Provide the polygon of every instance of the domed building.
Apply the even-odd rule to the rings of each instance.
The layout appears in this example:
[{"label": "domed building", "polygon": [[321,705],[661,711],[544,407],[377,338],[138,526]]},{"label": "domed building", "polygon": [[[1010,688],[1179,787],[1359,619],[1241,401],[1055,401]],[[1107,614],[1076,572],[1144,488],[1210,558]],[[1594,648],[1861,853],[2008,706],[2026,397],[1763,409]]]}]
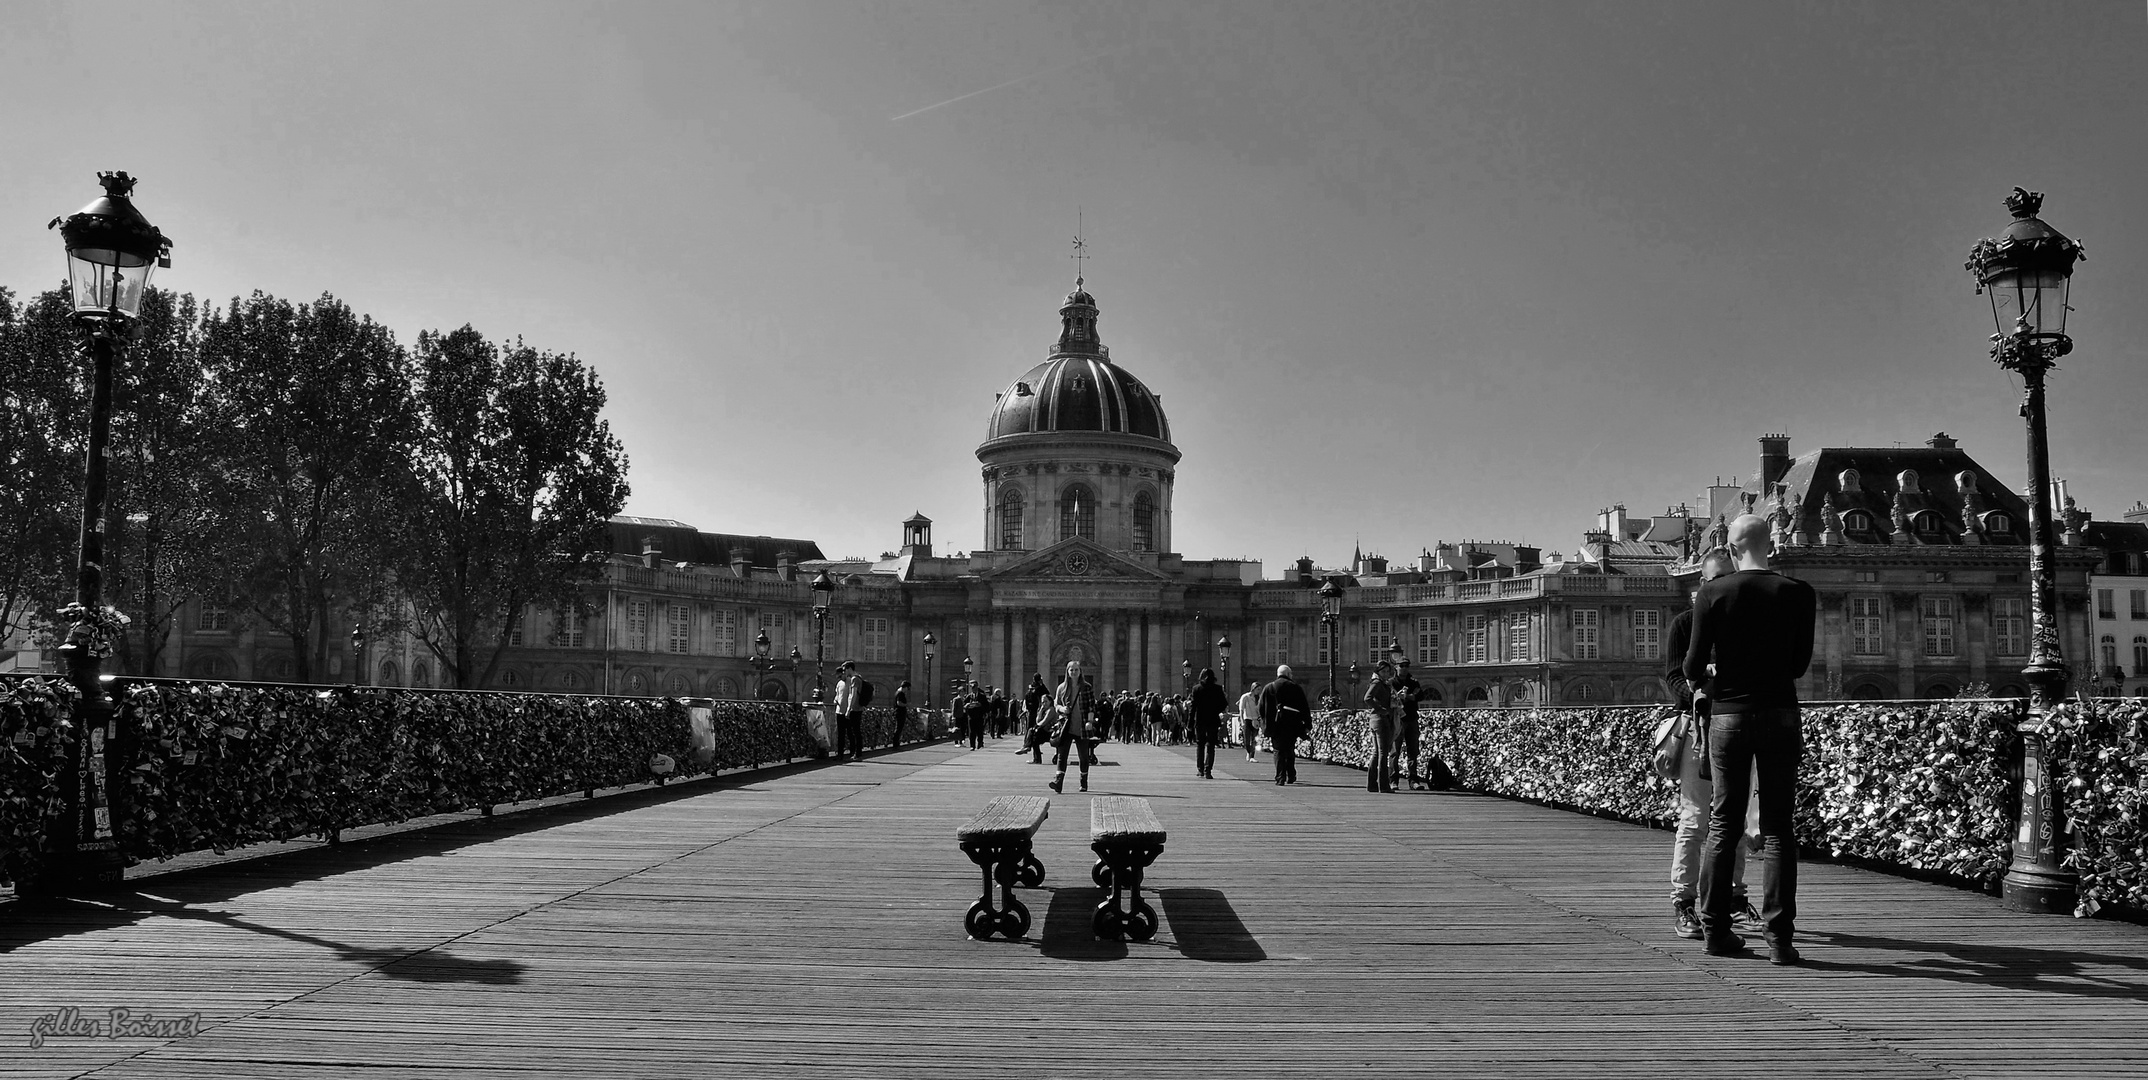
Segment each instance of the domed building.
[{"label": "domed building", "polygon": [[1030,369],[997,396],[978,457],[983,466],[986,544],[994,550],[1033,551],[1077,536],[1121,552],[1171,551],[1170,511],[1173,470],[1180,458],[1159,400],[1136,376],[1113,363],[1097,332],[1097,301],[1078,283],[1060,310],[1063,331],[1044,362]]}]

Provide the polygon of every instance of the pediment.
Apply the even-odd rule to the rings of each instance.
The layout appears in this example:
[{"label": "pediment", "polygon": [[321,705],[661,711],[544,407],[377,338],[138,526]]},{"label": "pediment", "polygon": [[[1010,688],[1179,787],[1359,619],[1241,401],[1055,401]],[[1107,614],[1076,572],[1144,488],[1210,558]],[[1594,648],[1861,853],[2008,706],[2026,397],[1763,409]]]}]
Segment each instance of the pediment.
[{"label": "pediment", "polygon": [[1071,538],[1035,552],[1015,563],[983,574],[988,579],[1033,579],[1151,581],[1166,581],[1165,575],[1134,562],[1093,542],[1080,538]]}]

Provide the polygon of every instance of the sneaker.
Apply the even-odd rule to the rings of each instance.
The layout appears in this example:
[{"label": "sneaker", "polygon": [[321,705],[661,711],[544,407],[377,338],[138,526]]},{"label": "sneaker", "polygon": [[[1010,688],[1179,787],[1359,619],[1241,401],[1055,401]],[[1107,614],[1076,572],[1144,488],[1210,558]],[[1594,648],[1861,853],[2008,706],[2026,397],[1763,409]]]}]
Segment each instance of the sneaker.
[{"label": "sneaker", "polygon": [[1758,930],[1763,924],[1762,916],[1754,908],[1748,899],[1740,899],[1731,916],[1733,926],[1739,929]]},{"label": "sneaker", "polygon": [[1691,940],[1702,940],[1705,935],[1696,913],[1693,901],[1674,901],[1675,923],[1675,933],[1678,937]]},{"label": "sneaker", "polygon": [[1704,953],[1713,956],[1744,956],[1746,946],[1743,938],[1735,934],[1726,933],[1718,937],[1704,935]]}]

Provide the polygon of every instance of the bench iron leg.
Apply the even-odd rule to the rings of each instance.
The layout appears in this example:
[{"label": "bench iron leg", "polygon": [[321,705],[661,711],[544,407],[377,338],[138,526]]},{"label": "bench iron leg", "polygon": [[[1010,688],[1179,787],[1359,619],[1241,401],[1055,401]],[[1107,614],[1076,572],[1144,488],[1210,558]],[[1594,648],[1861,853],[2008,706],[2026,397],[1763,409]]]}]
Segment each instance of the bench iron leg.
[{"label": "bench iron leg", "polygon": [[[982,940],[997,932],[1011,939],[1020,938],[1032,924],[1029,911],[1014,894],[1015,884],[1036,885],[1042,882],[1043,866],[1033,855],[1033,843],[1026,841],[1002,845],[964,844],[961,850],[981,868],[982,894],[965,915],[964,924],[970,938]],[[1001,903],[995,911],[992,894],[995,880],[1001,889]]]}]

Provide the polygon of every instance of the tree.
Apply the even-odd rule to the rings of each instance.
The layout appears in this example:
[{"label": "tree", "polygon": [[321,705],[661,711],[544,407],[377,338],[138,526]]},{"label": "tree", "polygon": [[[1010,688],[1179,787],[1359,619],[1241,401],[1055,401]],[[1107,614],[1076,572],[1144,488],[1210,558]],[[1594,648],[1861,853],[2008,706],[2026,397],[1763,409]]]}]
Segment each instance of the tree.
[{"label": "tree", "polygon": [[417,435],[410,459],[417,491],[404,545],[408,558],[399,575],[402,593],[412,608],[409,631],[435,654],[455,687],[485,686],[528,606],[577,604],[580,585],[600,575],[608,521],[627,499],[626,455],[600,414],[607,399],[599,379],[575,357],[530,349],[519,340],[503,351],[467,325],[450,333],[421,333],[415,350]]},{"label": "tree", "polygon": [[221,584],[233,610],[290,640],[296,680],[312,681],[325,672],[331,595],[363,605],[385,594],[404,481],[405,458],[413,428],[407,358],[389,330],[327,295],[303,307],[257,292],[204,319],[200,344],[204,381],[201,421],[221,443],[206,495],[219,514],[210,525],[230,559]]},{"label": "tree", "polygon": [[48,619],[58,605],[71,597],[80,515],[86,395],[81,339],[70,320],[71,308],[62,292],[54,289],[23,305],[8,290],[0,289],[0,588],[0,645]]},{"label": "tree", "polygon": [[134,627],[117,643],[121,670],[154,675],[177,613],[186,602],[215,590],[230,556],[219,529],[217,502],[226,455],[220,428],[208,422],[200,345],[202,314],[194,296],[151,289],[144,299],[132,342],[125,350],[115,384],[110,468],[111,486],[105,544],[107,601],[127,612]]}]

